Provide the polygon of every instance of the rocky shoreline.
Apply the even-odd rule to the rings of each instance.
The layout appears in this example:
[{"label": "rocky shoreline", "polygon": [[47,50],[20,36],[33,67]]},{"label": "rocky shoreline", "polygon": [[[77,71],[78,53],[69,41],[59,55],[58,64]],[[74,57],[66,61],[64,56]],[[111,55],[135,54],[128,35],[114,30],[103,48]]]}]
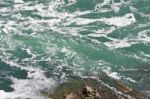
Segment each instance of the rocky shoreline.
[{"label": "rocky shoreline", "polygon": [[131,88],[123,83],[119,81],[115,80],[112,80],[112,83],[115,83],[117,87],[115,87],[116,89],[114,90],[110,88],[106,85],[102,84],[102,82],[97,80],[98,79],[90,78],[85,78],[75,77],[73,78],[68,80],[62,83],[55,88],[54,91],[49,94],[48,93],[48,97],[51,97],[53,99],[150,99],[150,97],[146,95],[143,93],[139,92],[132,88]]}]

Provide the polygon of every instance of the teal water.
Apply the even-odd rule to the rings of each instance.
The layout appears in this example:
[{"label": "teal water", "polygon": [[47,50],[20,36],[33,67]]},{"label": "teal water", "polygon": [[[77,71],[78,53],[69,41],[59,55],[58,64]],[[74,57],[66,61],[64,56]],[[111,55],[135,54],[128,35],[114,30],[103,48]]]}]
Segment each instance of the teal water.
[{"label": "teal water", "polygon": [[150,94],[150,0],[0,0],[0,99],[41,99],[46,99],[41,93],[42,90],[51,90],[55,85],[71,76],[71,75],[85,77],[99,77],[103,73],[107,74],[111,78],[117,79],[142,92]]}]

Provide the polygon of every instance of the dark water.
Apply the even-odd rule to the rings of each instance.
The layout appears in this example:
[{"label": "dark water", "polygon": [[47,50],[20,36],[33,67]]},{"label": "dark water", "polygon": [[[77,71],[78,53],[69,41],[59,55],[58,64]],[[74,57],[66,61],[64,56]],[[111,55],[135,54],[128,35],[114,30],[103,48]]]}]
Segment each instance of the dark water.
[{"label": "dark water", "polygon": [[136,89],[146,93],[150,93],[150,0],[63,0],[0,0],[0,99],[25,99],[29,98],[34,99],[43,99],[47,98],[39,92],[44,89],[50,90],[58,83],[66,79],[71,75],[86,77],[95,76],[93,77],[101,76],[98,74],[104,73],[113,78],[119,80]]}]

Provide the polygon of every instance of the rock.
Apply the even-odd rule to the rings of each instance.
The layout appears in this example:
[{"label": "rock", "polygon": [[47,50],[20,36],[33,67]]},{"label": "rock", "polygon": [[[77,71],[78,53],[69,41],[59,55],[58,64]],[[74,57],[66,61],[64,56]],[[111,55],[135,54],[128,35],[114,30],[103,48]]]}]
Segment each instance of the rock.
[{"label": "rock", "polygon": [[118,99],[118,97],[115,92],[114,92],[109,88],[106,86],[105,86],[96,80],[96,79],[87,78],[83,80],[85,80],[85,85],[91,87],[91,88],[86,89],[90,91],[88,92],[92,92],[90,93],[86,93],[89,95],[93,97],[94,98],[89,98],[92,99]]},{"label": "rock", "polygon": [[59,85],[50,96],[51,97],[53,98],[51,99],[84,99],[82,96],[82,91],[84,87],[84,81],[81,79],[74,79],[76,80],[71,80],[67,82],[65,82]]},{"label": "rock", "polygon": [[134,89],[129,87],[130,86],[128,86],[124,84],[119,81],[116,81],[117,86],[116,86],[118,90],[122,92],[127,94],[133,91],[134,91]]},{"label": "rock", "polygon": [[54,90],[52,94],[50,94],[50,97],[53,99],[111,99],[109,98],[113,99],[117,99],[117,95],[108,88],[104,87],[106,86],[101,87],[103,86],[96,81],[98,80],[91,79],[87,79],[75,78],[77,79],[70,80],[67,82],[65,82],[61,84]]},{"label": "rock", "polygon": [[97,91],[95,95],[97,98],[100,98],[100,95]]},{"label": "rock", "polygon": [[128,86],[124,83],[119,80],[114,79],[109,77],[103,72],[101,72],[100,76],[99,74],[99,79],[100,79],[105,83],[112,87],[113,87],[118,91],[122,93],[130,96],[135,98],[136,99],[150,99],[150,96],[149,96],[146,94],[134,89],[135,88],[133,88],[129,86]]},{"label": "rock", "polygon": [[94,91],[90,86],[86,86],[86,90],[90,93],[93,93]]},{"label": "rock", "polygon": [[65,97],[67,98],[65,99],[77,99],[77,95],[75,93],[71,93]]},{"label": "rock", "polygon": [[[106,86],[102,83],[95,79],[89,78],[71,77],[69,80],[61,84],[57,87],[55,89],[49,96],[53,99],[130,99],[130,98],[122,94],[117,93],[113,90]],[[149,97],[148,97],[144,94],[140,92],[139,92],[132,88],[119,81],[115,80],[109,79],[109,81],[112,81],[112,86],[116,88],[116,90],[120,92],[130,96],[136,99],[150,99]]]}]

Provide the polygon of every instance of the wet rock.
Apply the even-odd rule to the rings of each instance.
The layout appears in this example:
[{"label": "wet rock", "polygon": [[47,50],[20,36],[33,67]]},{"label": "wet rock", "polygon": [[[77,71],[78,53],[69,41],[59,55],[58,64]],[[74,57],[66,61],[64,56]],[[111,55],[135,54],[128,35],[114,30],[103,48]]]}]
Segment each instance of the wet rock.
[{"label": "wet rock", "polygon": [[[124,83],[119,80],[117,80],[107,76],[106,74],[102,72],[99,77],[99,79],[100,79],[105,83],[112,87],[114,87],[117,91],[129,96],[133,97],[135,99],[150,99],[150,97],[146,94],[139,91],[129,86],[128,86]],[[127,99],[129,98],[128,96]]]},{"label": "wet rock", "polygon": [[96,80],[92,79],[84,79],[78,78],[80,79],[69,80],[71,81],[65,82],[61,84],[54,90],[52,94],[50,94],[50,97],[53,99],[111,99],[109,98],[113,99],[117,99],[117,95],[111,90],[105,86],[100,85]]},{"label": "wet rock", "polygon": [[65,82],[59,85],[50,96],[51,97],[53,98],[51,99],[84,99],[82,95],[82,91],[84,87],[84,81],[81,79],[76,79],[74,80],[70,80],[69,82]]},{"label": "wet rock", "polygon": [[55,89],[49,96],[50,97],[53,99],[131,99],[129,98],[138,99],[150,99],[150,97],[149,97],[142,93],[137,91],[134,89],[117,80],[112,80],[112,79],[108,81],[112,81],[112,87],[115,87],[118,92],[122,92],[121,93],[117,93],[117,92],[111,89],[105,85],[101,82],[95,79],[89,78],[71,77],[69,80],[61,84],[57,87]]},{"label": "wet rock", "polygon": [[77,99],[78,95],[77,97],[77,94],[73,93],[71,93],[65,97],[67,98],[65,99]]},{"label": "wet rock", "polygon": [[86,89],[87,91],[87,95],[89,99],[118,99],[118,97],[115,92],[114,92],[106,86],[105,86],[96,80],[96,79],[87,78],[83,80],[85,80]]}]

